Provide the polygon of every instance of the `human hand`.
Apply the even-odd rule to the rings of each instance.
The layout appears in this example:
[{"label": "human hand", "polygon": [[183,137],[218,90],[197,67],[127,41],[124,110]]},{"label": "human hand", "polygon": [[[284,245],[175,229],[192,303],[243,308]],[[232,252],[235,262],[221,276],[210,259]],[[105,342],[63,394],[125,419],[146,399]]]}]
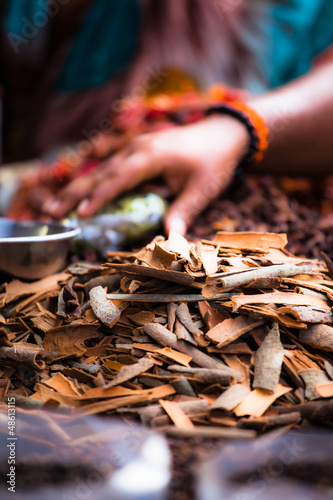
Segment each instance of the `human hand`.
[{"label": "human hand", "polygon": [[76,206],[79,217],[90,217],[108,201],[115,199],[124,192],[133,189],[143,182],[161,175],[177,197],[166,216],[165,227],[167,232],[172,228],[183,235],[197,215],[227,187],[231,180],[238,164],[245,154],[249,144],[248,133],[244,125],[235,118],[219,115],[212,116],[194,124],[142,135],[135,138],[122,151],[100,164],[96,170],[71,182],[54,197],[48,200],[43,206],[43,211],[56,218],[61,218]]}]

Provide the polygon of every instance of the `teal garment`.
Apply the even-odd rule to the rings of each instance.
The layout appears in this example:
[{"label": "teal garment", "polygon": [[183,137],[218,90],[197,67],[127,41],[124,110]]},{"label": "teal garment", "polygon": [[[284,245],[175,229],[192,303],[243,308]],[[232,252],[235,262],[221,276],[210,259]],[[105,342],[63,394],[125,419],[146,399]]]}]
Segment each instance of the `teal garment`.
[{"label": "teal garment", "polygon": [[[89,10],[75,37],[58,83],[58,90],[63,93],[97,86],[104,83],[118,71],[128,66],[133,56],[138,36],[140,20],[140,11],[138,0],[95,0]],[[26,25],[26,19],[34,24],[34,19],[38,21],[47,11],[47,0],[8,0],[6,19],[6,31],[22,37],[22,31]],[[29,50],[29,44],[36,43],[36,37],[32,37],[24,46]],[[45,38],[41,37],[41,43],[45,42]],[[38,34],[43,30],[39,29]],[[47,23],[43,29],[47,28]]]},{"label": "teal garment", "polygon": [[[134,53],[139,31],[140,11],[138,0],[95,0],[89,10],[75,37],[69,54],[60,77],[58,88],[61,92],[73,91],[103,84],[115,73],[129,64]],[[263,70],[267,87],[261,89],[276,87],[304,74],[309,70],[314,57],[333,43],[333,0],[287,0],[282,4],[268,7],[269,12],[262,27],[270,43],[259,43],[259,34],[254,48],[262,62]],[[8,0],[6,20],[7,33],[13,33],[21,36],[26,20],[32,21],[36,15],[42,16],[47,9],[47,0]],[[27,43],[21,44],[20,48],[29,50],[32,43],[41,45],[45,43],[45,32],[48,26],[48,22],[44,28],[38,30],[38,36],[32,37]]]},{"label": "teal garment", "polygon": [[310,68],[313,60],[318,54],[328,48],[333,42],[333,0],[289,0],[284,4],[271,8],[271,19],[268,28],[268,35],[271,41],[270,60],[266,70],[266,74],[269,87],[276,87],[305,74]]},{"label": "teal garment", "polygon": [[133,55],[138,37],[140,16],[140,10],[137,0],[95,0],[77,34],[60,79],[60,91],[71,91],[103,84],[116,72],[126,67],[130,62]]}]

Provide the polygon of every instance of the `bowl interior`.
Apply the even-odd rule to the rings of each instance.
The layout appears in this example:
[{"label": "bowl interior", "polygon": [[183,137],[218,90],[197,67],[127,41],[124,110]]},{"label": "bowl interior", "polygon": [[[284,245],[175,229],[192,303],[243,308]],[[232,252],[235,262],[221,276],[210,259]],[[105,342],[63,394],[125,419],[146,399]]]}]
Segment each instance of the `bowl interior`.
[{"label": "bowl interior", "polygon": [[69,233],[78,232],[74,227],[67,227],[60,223],[55,222],[47,223],[36,221],[15,221],[4,218],[0,218],[0,239],[4,240],[11,239],[9,240],[17,239],[18,241],[22,238],[27,238],[32,240],[49,239],[74,236],[74,234],[67,234]]}]

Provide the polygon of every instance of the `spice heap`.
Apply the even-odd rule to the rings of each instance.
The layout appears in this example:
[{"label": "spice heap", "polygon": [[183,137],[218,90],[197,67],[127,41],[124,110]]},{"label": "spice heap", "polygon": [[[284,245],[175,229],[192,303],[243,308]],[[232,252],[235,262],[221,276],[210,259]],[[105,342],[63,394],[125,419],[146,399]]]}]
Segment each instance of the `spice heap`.
[{"label": "spice heap", "polygon": [[0,351],[1,367],[0,394],[3,401],[7,395],[16,395],[17,404],[32,408],[47,407],[71,408],[81,415],[104,413],[121,415],[164,430],[170,434],[201,435],[216,437],[252,437],[258,432],[278,426],[298,425],[304,418],[326,424],[333,422],[333,316],[332,311],[333,281],[329,275],[331,263],[295,257],[285,250],[287,239],[284,234],[264,233],[217,233],[214,239],[192,243],[172,231],[167,240],[159,236],[138,252],[109,253],[108,262],[101,266],[82,263],[72,264],[66,272],[30,284],[14,280],[0,288]]},{"label": "spice heap", "polygon": [[295,255],[304,255],[310,258],[317,258],[321,250],[333,258],[333,177],[323,179],[297,178],[246,175],[236,178],[226,193],[219,199],[213,202],[204,214],[195,220],[195,224],[191,229],[191,238],[213,238],[216,230],[229,231],[254,231],[288,233],[288,244],[287,249]]}]

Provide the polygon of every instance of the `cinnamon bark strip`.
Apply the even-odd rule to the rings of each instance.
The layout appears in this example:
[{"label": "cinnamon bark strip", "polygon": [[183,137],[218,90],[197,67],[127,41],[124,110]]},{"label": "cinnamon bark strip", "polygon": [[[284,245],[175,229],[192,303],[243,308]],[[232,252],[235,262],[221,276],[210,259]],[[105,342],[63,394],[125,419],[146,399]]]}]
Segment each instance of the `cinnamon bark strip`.
[{"label": "cinnamon bark strip", "polygon": [[179,320],[185,327],[189,332],[195,335],[201,335],[203,332],[199,329],[197,325],[195,325],[190,314],[188,307],[186,303],[182,303],[177,307],[176,314]]},{"label": "cinnamon bark strip", "polygon": [[176,320],[174,331],[174,332],[179,340],[185,340],[190,343],[191,343],[196,346],[198,344],[197,343],[194,338],[184,325],[178,320]]},{"label": "cinnamon bark strip", "polygon": [[259,389],[255,389],[251,391],[239,405],[233,410],[236,416],[243,416],[248,415],[256,417],[261,417],[274,401],[283,395],[293,390],[289,387],[285,387],[279,384],[273,394],[269,394]]},{"label": "cinnamon bark strip", "polygon": [[13,347],[9,347],[5,346],[0,347],[0,359],[2,365],[10,365],[19,366],[21,365],[26,367],[31,368],[37,371],[42,371],[45,367],[45,363],[42,358],[42,351],[36,350],[32,350],[17,347],[14,345]]},{"label": "cinnamon bark strip", "polygon": [[167,269],[162,269],[150,267],[145,266],[137,264],[126,264],[106,263],[102,267],[115,269],[122,273],[130,273],[138,276],[146,276],[172,282],[179,283],[185,285],[191,286],[194,282],[194,278],[185,272],[175,271]]},{"label": "cinnamon bark strip", "polygon": [[142,391],[135,391],[133,395],[123,396],[94,403],[83,406],[78,410],[80,416],[105,412],[107,411],[111,411],[140,403],[144,403],[153,400],[158,400],[169,396],[175,393],[175,389],[169,384]]},{"label": "cinnamon bark strip", "polygon": [[319,401],[313,401],[302,404],[289,407],[283,406],[276,407],[276,410],[281,414],[290,413],[295,411],[299,411],[304,418],[312,422],[316,422],[321,424],[325,423],[331,426],[333,418],[333,399],[329,399],[328,401],[323,400]]},{"label": "cinnamon bark strip", "polygon": [[[142,423],[147,424],[153,419],[159,416],[163,415],[163,410],[160,404],[150,404],[149,406],[127,409],[120,409],[116,411],[119,413],[127,412],[136,414],[140,416]],[[185,414],[190,415],[194,415],[198,414],[205,413],[209,410],[209,402],[205,399],[198,398],[187,401],[182,401],[178,402],[179,406]]]},{"label": "cinnamon bark strip", "polygon": [[299,341],[309,345],[315,348],[330,352],[333,351],[333,329],[331,326],[318,324],[319,325],[309,325],[307,329],[303,329],[299,330]]},{"label": "cinnamon bark strip", "polygon": [[333,396],[333,381],[328,381],[330,382],[316,384],[315,386],[315,390],[320,397],[327,398],[332,398]]},{"label": "cinnamon bark strip", "polygon": [[179,394],[184,395],[191,397],[191,398],[196,397],[196,394],[193,389],[190,383],[184,376],[181,376],[175,380],[171,382],[173,386],[176,390],[178,395]]},{"label": "cinnamon bark strip", "polygon": [[219,249],[218,247],[203,245],[198,245],[198,253],[204,269],[207,276],[211,275],[216,273],[218,269],[218,255]]},{"label": "cinnamon bark strip", "polygon": [[58,282],[68,280],[70,276],[66,273],[58,273],[47,277],[40,280],[29,283],[26,283],[16,279],[10,282],[6,287],[6,291],[4,295],[4,299],[6,304],[8,304],[13,301],[22,298],[22,297],[37,294],[43,294],[51,291],[60,289]]},{"label": "cinnamon bark strip", "polygon": [[228,366],[226,371],[224,372],[221,370],[202,368],[198,368],[186,367],[175,365],[171,365],[168,369],[173,372],[187,374],[198,379],[199,380],[204,383],[211,384],[219,384],[227,386],[231,383],[231,377]]},{"label": "cinnamon bark strip", "polygon": [[333,367],[332,363],[327,360],[324,360],[325,369],[330,379],[333,380]]},{"label": "cinnamon bark strip", "polygon": [[11,341],[10,341],[8,337],[8,333],[5,328],[1,328],[0,326],[0,346],[5,346],[10,347],[13,345]]},{"label": "cinnamon bark strip", "polygon": [[188,242],[186,238],[185,238],[175,231],[174,230],[170,230],[168,239],[167,246],[168,251],[176,254],[183,258],[189,262],[191,262],[190,253],[190,247]]},{"label": "cinnamon bark strip", "polygon": [[[150,294],[136,293],[132,294],[118,293],[114,293],[110,294],[107,294],[107,298],[111,300],[117,300],[139,302],[159,302],[163,303],[186,302],[184,303],[192,302],[196,303],[197,302],[209,300],[204,297],[200,294],[162,294],[156,293]],[[224,293],[213,296],[211,300],[223,299],[227,299],[231,298],[231,294]]]},{"label": "cinnamon bark strip", "polygon": [[307,370],[302,370],[298,372],[298,373],[303,380],[305,384],[305,397],[310,401],[314,399],[321,397],[317,392],[315,386],[319,384],[326,384],[329,380],[325,372],[321,370],[317,369],[305,369]]},{"label": "cinnamon bark strip", "polygon": [[269,252],[269,248],[282,249],[287,245],[287,238],[286,234],[267,233],[255,232],[217,232],[217,233],[213,241],[220,244],[224,248],[234,248],[239,250],[248,251],[260,252],[264,253]]},{"label": "cinnamon bark strip", "polygon": [[222,393],[212,405],[211,404],[210,410],[221,409],[227,411],[231,411],[239,404],[243,401],[246,396],[250,393],[250,389],[246,385],[240,384],[235,384]]},{"label": "cinnamon bark strip", "polygon": [[208,355],[196,348],[188,344],[184,341],[177,339],[176,335],[171,332],[166,328],[159,324],[155,323],[151,323],[143,326],[144,331],[161,345],[173,348],[192,357],[193,362],[202,367],[227,371],[238,380],[243,375],[234,370],[230,370],[224,363],[211,356]]},{"label": "cinnamon bark strip", "polygon": [[137,363],[130,365],[123,366],[112,380],[111,382],[107,383],[103,388],[106,389],[113,387],[131,379],[145,372],[154,366],[154,361],[146,355],[145,357],[141,358]]},{"label": "cinnamon bark strip", "polygon": [[206,333],[206,337],[213,342],[218,344],[217,346],[218,348],[222,347],[231,343],[237,339],[241,336],[264,323],[264,321],[260,321],[254,320],[247,316],[241,315],[236,318],[232,318],[226,319],[217,325]]},{"label": "cinnamon bark strip", "polygon": [[303,274],[307,274],[315,272],[321,272],[326,270],[325,266],[320,263],[308,263],[310,264],[298,265],[292,265],[288,264],[284,265],[276,265],[251,269],[247,271],[241,272],[225,277],[221,273],[221,276],[218,280],[224,291],[229,291],[235,288],[251,284],[254,280],[261,279],[283,278]]},{"label": "cinnamon bark strip", "polygon": [[177,403],[178,402],[160,400],[159,402],[165,411],[176,426],[178,428],[182,430],[186,430],[194,427],[193,423]]},{"label": "cinnamon bark strip", "polygon": [[333,323],[333,315],[332,311],[326,310],[328,311],[319,311],[309,306],[288,306],[286,307],[279,308],[279,313],[286,315],[290,315],[294,317],[297,321],[316,324],[321,323]]},{"label": "cinnamon bark strip", "polygon": [[276,322],[273,327],[269,332],[256,352],[255,361],[254,375],[253,388],[262,389],[266,390],[272,393],[275,391],[279,382],[284,354],[284,349],[280,339],[279,325]]},{"label": "cinnamon bark strip", "polygon": [[329,310],[330,312],[330,307],[327,303],[322,300],[291,292],[271,292],[273,293],[268,293],[252,295],[241,295],[232,297],[233,312],[237,312],[239,308],[245,305],[252,304],[285,304],[292,305],[309,306],[315,309],[326,311]]},{"label": "cinnamon bark strip", "polygon": [[110,328],[117,322],[120,316],[120,310],[111,302],[113,301],[108,300],[107,295],[104,289],[100,286],[90,289],[89,295],[90,299],[90,303],[93,311],[97,318],[103,323]]},{"label": "cinnamon bark strip", "polygon": [[174,303],[172,302],[167,304],[168,323],[168,329],[172,332],[174,332],[174,327],[176,319],[176,315],[177,305]]},{"label": "cinnamon bark strip", "polygon": [[155,352],[170,359],[172,359],[172,361],[180,363],[187,367],[192,359],[191,357],[185,354],[178,351],[176,351],[168,347],[164,347],[163,349],[157,349]]}]

